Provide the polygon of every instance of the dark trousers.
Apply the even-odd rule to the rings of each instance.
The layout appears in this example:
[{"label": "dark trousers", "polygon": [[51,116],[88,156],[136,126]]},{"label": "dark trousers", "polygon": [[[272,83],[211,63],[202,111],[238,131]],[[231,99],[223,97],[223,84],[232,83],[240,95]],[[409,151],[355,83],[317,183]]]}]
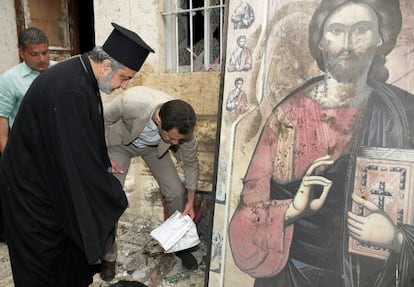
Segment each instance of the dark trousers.
[{"label": "dark trousers", "polygon": [[3,218],[1,202],[1,194],[0,196],[0,242],[4,242],[5,240],[4,227]]},{"label": "dark trousers", "polygon": [[1,203],[1,196],[0,199],[0,242],[5,242],[4,226],[3,219]]},{"label": "dark trousers", "polygon": [[4,223],[3,220],[2,208],[1,201],[1,191],[0,193],[0,242],[5,242]]},{"label": "dark trousers", "polygon": [[[2,189],[1,178],[0,180],[0,242],[5,242],[4,225],[3,219],[3,215],[2,210],[3,210],[2,206],[1,193],[2,195],[1,187]],[[1,159],[1,152],[0,154],[0,161]]]}]

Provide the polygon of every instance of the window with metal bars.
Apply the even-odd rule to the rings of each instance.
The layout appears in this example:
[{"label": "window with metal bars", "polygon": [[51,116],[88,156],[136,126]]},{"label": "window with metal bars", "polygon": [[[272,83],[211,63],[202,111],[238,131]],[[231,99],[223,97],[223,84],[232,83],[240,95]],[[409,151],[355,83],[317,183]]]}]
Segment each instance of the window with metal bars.
[{"label": "window with metal bars", "polygon": [[170,72],[188,72],[211,71],[220,70],[220,64],[222,57],[223,29],[225,0],[165,0],[165,11],[163,15],[166,21],[167,70]]}]

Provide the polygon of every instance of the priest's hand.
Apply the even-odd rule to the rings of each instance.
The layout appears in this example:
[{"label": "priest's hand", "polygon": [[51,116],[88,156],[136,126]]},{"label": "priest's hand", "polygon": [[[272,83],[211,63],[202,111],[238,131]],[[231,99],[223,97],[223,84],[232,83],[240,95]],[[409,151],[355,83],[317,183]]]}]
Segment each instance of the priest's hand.
[{"label": "priest's hand", "polygon": [[122,169],[115,160],[112,159],[110,160],[112,168],[112,173],[115,174],[122,174],[125,172]]}]

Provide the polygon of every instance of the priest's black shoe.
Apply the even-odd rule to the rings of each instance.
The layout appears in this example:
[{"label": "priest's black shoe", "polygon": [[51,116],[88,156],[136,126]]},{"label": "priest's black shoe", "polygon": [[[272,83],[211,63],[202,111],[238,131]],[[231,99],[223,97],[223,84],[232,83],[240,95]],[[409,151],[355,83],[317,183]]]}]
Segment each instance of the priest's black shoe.
[{"label": "priest's black shoe", "polygon": [[198,264],[197,261],[193,255],[187,250],[183,250],[181,251],[175,252],[175,255],[180,258],[182,262],[182,266],[189,270],[195,270],[198,268]]},{"label": "priest's black shoe", "polygon": [[[4,243],[6,242],[5,237],[3,223],[1,223],[1,215],[0,218],[0,243],[4,242]],[[1,213],[1,208],[0,211]],[[1,201],[0,203],[1,205]]]},{"label": "priest's black shoe", "polygon": [[115,275],[115,268],[116,262],[110,262],[103,260],[101,264],[100,275],[101,279],[105,281],[112,281]]},{"label": "priest's black shoe", "polygon": [[113,284],[109,285],[109,287],[148,287],[148,286],[140,282],[136,281],[130,281],[122,280],[118,282]]}]

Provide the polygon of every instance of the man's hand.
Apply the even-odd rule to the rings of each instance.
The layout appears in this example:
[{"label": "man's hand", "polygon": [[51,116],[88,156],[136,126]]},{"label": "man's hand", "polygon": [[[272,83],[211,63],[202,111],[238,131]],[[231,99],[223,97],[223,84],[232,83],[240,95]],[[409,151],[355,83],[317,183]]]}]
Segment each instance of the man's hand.
[{"label": "man's hand", "polygon": [[195,194],[195,190],[188,190],[187,193],[188,193],[187,197],[187,201],[181,216],[184,216],[188,214],[191,218],[192,219],[194,220],[195,216],[194,204]]},{"label": "man's hand", "polygon": [[[331,181],[321,176],[316,176],[312,175],[313,171],[317,168],[322,165],[332,164],[333,160],[328,156],[324,156],[315,160],[308,169],[305,174],[300,185],[299,189],[296,194],[285,215],[285,223],[290,224],[298,219],[298,218],[315,214],[323,205],[327,197],[329,191],[332,185]],[[323,187],[323,190],[319,198],[314,198],[312,187],[316,185],[319,185]]]}]

